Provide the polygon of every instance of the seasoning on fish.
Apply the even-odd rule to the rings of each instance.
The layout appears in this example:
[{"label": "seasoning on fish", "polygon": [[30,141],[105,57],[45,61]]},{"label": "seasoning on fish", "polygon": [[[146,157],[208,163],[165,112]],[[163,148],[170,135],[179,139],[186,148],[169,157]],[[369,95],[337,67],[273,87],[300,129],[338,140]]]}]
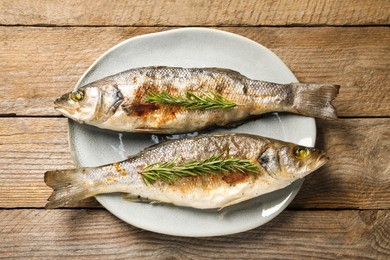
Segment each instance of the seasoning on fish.
[{"label": "seasoning on fish", "polygon": [[111,130],[130,132],[143,132],[172,134],[196,131],[213,126],[224,126],[236,123],[257,115],[272,112],[289,112],[317,118],[332,119],[337,118],[336,111],[331,102],[338,94],[339,86],[327,84],[304,84],[298,83],[280,84],[250,79],[233,70],[216,68],[143,67],[128,70],[88,84],[73,92],[67,93],[55,101],[55,108],[66,116],[80,123],[84,123]]},{"label": "seasoning on fish", "polygon": [[125,194],[128,199],[143,201],[154,201],[202,209],[211,208],[221,208],[231,205],[286,187],[297,179],[302,178],[325,164],[328,160],[324,152],[315,149],[253,135],[243,134],[210,134],[170,141],[148,148],[124,161],[98,167],[81,168],[64,170],[49,171],[45,173],[45,183],[54,190],[45,208],[55,208],[67,205],[98,194],[120,192]]}]

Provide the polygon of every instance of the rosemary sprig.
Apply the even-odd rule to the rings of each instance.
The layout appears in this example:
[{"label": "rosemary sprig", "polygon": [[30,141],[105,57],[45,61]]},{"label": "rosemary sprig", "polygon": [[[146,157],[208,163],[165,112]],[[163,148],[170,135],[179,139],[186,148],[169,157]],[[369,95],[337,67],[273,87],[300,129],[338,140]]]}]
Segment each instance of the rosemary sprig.
[{"label": "rosemary sprig", "polygon": [[187,162],[176,163],[173,161],[156,163],[146,166],[141,173],[143,179],[146,184],[152,184],[157,181],[162,181],[172,183],[178,179],[178,178],[199,176],[207,174],[220,174],[232,172],[258,172],[258,167],[249,160],[231,157],[222,159],[222,154],[217,156],[212,156],[207,159],[197,161],[195,160]]},{"label": "rosemary sprig", "polygon": [[202,91],[200,96],[190,91],[187,92],[185,97],[176,97],[171,95],[165,91],[161,92],[162,93],[152,91],[154,92],[149,93],[145,98],[146,102],[153,103],[163,104],[178,105],[182,106],[190,110],[206,110],[222,108],[228,108],[236,106],[236,104],[217,93],[209,94]]}]

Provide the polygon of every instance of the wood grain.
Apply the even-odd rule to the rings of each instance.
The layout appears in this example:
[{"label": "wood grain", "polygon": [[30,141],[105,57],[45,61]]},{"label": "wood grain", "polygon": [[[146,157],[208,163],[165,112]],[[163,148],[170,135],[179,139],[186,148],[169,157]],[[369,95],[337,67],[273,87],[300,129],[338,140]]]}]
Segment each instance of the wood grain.
[{"label": "wood grain", "polygon": [[[0,207],[36,207],[43,206],[52,190],[46,186],[43,180],[43,174],[48,170],[72,168],[74,167],[67,141],[67,119],[61,118],[0,118],[0,201]],[[99,205],[94,199],[90,199],[78,205],[92,207]]]},{"label": "wood grain", "polygon": [[[317,139],[316,146],[323,147],[332,161],[317,172],[305,178],[305,181],[301,190],[291,206],[298,208],[344,208],[348,207],[355,208],[390,208],[390,164],[388,154],[390,150],[390,119],[343,119],[345,120],[331,121],[317,120]],[[368,201],[366,205],[361,204],[362,201]],[[377,187],[378,183],[381,188]]]},{"label": "wood grain", "polygon": [[197,238],[174,237],[141,230],[119,220],[104,210],[26,210],[0,210],[0,253],[2,257],[54,258],[62,257],[91,258],[102,257],[106,259],[157,259],[198,259],[202,258],[223,259],[284,259],[321,258],[333,259],[337,258],[356,259],[360,258],[369,259],[388,259],[390,255],[390,210],[346,211],[285,211],[270,222],[258,228],[244,233],[221,237]]},{"label": "wood grain", "polygon": [[[298,196],[292,204],[292,208],[337,208],[390,209],[390,165],[387,154],[390,149],[390,119],[345,119],[336,121],[319,121],[318,147],[325,149],[331,158],[330,163],[307,178]],[[52,190],[43,183],[43,175],[45,171],[73,167],[67,142],[67,119],[61,118],[0,118],[0,207],[6,208],[27,207],[43,207]],[[97,203],[92,199],[91,199],[70,207],[97,207]]]},{"label": "wood grain", "polygon": [[68,25],[121,26],[147,26],[154,25],[185,26],[248,25],[252,26],[263,25],[276,25],[280,26],[289,25],[356,25],[389,24],[390,19],[388,11],[390,7],[389,1],[383,0],[320,0],[316,1],[302,0],[291,1],[287,0],[276,1],[270,0],[261,1],[251,0],[242,1],[226,0],[216,0],[212,1],[202,0],[163,1],[153,0],[138,0],[128,1],[122,0],[113,2],[101,0],[76,1],[78,0],[65,1],[55,0],[38,1],[14,0],[14,1],[0,1],[0,24],[9,25]]},{"label": "wood grain", "polygon": [[[354,117],[359,116],[390,116],[390,95],[382,95],[390,92],[390,73],[389,75],[390,59],[386,58],[390,50],[390,27],[382,27],[279,28],[235,28],[229,27],[224,30],[245,36],[268,47],[278,55],[290,68],[301,82],[322,82],[337,83],[341,85],[340,93],[335,102],[340,116]],[[132,28],[47,28],[25,27],[0,27],[0,105],[0,114],[17,115],[58,115],[51,102],[61,94],[70,91],[87,68],[105,51],[117,43],[134,36],[169,29],[167,28],[146,28],[142,27]]]}]

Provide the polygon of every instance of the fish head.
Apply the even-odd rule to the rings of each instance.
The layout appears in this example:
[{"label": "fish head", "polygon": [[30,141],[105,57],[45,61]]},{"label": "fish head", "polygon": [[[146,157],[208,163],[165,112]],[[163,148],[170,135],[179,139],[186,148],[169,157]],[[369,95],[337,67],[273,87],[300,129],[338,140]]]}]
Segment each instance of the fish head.
[{"label": "fish head", "polygon": [[329,161],[329,159],[326,155],[326,153],[318,149],[287,143],[280,143],[269,146],[260,156],[259,161],[263,168],[272,176],[279,179],[289,179],[293,180],[302,178],[319,168]]},{"label": "fish head", "polygon": [[54,101],[55,108],[65,116],[74,120],[80,123],[97,124],[106,121],[116,110],[121,103],[123,97],[117,87],[115,86],[106,85],[105,87],[97,86],[92,83],[76,90],[63,95]]},{"label": "fish head", "polygon": [[55,109],[62,113],[63,115],[76,121],[81,123],[85,122],[89,122],[93,119],[95,112],[97,106],[99,101],[99,92],[97,88],[86,87],[70,92],[66,93],[59,98],[54,101]]}]

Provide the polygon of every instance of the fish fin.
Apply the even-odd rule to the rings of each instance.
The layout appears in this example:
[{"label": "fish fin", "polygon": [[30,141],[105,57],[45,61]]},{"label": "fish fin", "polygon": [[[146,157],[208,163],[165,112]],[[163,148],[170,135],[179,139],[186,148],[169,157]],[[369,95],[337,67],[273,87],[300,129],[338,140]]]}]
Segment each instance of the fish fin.
[{"label": "fish fin", "polygon": [[168,144],[169,143],[176,141],[177,140],[163,140],[162,142],[153,144],[141,150],[138,154],[128,155],[127,158],[128,159],[138,158],[139,156],[139,154],[147,152],[156,148],[159,146]]},{"label": "fish fin", "polygon": [[217,210],[220,211],[225,208],[232,205],[245,201],[251,198],[250,196],[245,196],[238,198],[227,203],[222,206]]},{"label": "fish fin", "polygon": [[229,74],[227,75],[231,76],[229,77],[234,76],[238,78],[244,78],[244,76],[239,72],[231,69],[225,68],[212,67],[210,68],[206,68],[204,69],[211,70],[217,72]]},{"label": "fish fin", "polygon": [[144,133],[150,133],[161,134],[165,134],[169,133],[175,129],[167,128],[153,128],[149,127],[147,128],[137,128],[133,129],[137,132]]},{"label": "fish fin", "polygon": [[[233,122],[223,125],[217,126],[220,128],[225,129],[229,129],[236,128],[251,121],[259,119],[258,115],[251,115],[244,119],[234,122]],[[209,129],[211,129],[210,127]]]},{"label": "fish fin", "polygon": [[339,92],[340,85],[324,84],[312,84],[296,83],[292,83],[291,85],[295,91],[293,109],[296,110],[291,112],[296,112],[307,116],[325,119],[337,119],[337,115],[335,107],[331,103],[336,97]]},{"label": "fish fin", "polygon": [[141,197],[131,194],[127,193],[123,193],[125,194],[122,194],[122,198],[128,201],[133,202],[141,202],[143,201]]},{"label": "fish fin", "polygon": [[160,201],[154,200],[150,200],[150,199],[139,196],[134,195],[129,193],[124,193],[123,195],[122,193],[122,198],[128,201],[133,202],[147,203],[154,204],[161,203]]},{"label": "fish fin", "polygon": [[77,202],[88,197],[94,196],[88,190],[83,187],[80,181],[78,173],[84,169],[69,169],[67,170],[63,170],[47,171],[44,176],[44,180],[47,185],[53,189],[52,193],[48,200],[49,202],[45,205],[45,209],[51,209],[60,207],[68,204]]},{"label": "fish fin", "polygon": [[153,144],[143,149],[137,154],[128,155],[127,158],[128,159],[138,158],[140,153],[143,153],[144,153],[148,151],[152,150],[158,147],[158,146],[165,145],[171,142],[173,142],[176,140],[163,140],[162,142]]}]

